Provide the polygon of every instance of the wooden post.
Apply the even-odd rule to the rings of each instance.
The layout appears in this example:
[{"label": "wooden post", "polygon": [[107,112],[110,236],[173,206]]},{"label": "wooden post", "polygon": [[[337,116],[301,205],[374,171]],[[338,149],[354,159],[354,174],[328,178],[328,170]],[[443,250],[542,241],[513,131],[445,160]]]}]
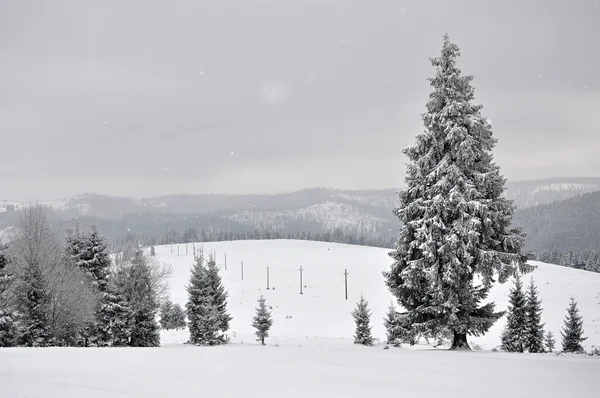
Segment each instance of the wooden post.
[{"label": "wooden post", "polygon": [[348,278],[347,280],[348,274],[347,270],[346,268],[344,273],[345,279],[345,299],[348,300],[348,283],[347,285],[348,280]]},{"label": "wooden post", "polygon": [[193,246],[193,255],[195,259],[196,257],[196,249],[194,244]]},{"label": "wooden post", "polygon": [[269,271],[270,269],[268,265],[267,264],[266,271],[266,276],[267,280],[266,278],[267,284],[267,290],[270,290],[270,286]]},{"label": "wooden post", "polygon": [[300,294],[303,294],[303,269],[301,265],[299,269],[300,273]]},{"label": "wooden post", "polygon": [[227,270],[227,257],[225,252],[224,254],[224,258],[225,270]]},{"label": "wooden post", "polygon": [[177,244],[177,254],[179,257],[180,253],[180,246],[181,245]]},{"label": "wooden post", "polygon": [[188,244],[186,241],[186,257],[188,254]]},{"label": "wooden post", "polygon": [[241,278],[243,281],[244,277],[244,274],[243,261],[241,261]]}]

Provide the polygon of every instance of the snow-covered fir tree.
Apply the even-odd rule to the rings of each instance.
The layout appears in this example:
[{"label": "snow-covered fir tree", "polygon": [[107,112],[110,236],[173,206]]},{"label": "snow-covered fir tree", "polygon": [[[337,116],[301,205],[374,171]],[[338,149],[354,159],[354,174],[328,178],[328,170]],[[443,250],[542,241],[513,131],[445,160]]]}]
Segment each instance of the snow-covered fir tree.
[{"label": "snow-covered fir tree", "polygon": [[179,303],[175,303],[172,307],[169,317],[170,321],[170,329],[175,329],[177,330],[185,328],[187,326],[186,321],[186,315],[185,311]]},{"label": "snow-covered fir tree", "polygon": [[148,260],[141,250],[136,252],[130,266],[127,268],[128,274],[128,291],[130,295],[128,299],[131,312],[131,334],[129,342],[129,346],[140,347],[155,347],[160,345],[159,325],[156,318],[159,308],[159,304],[157,295],[153,288],[151,271],[148,265]]},{"label": "snow-covered fir tree", "polygon": [[192,268],[190,281],[187,287],[188,299],[186,306],[190,335],[189,343],[199,345],[219,345],[227,343],[225,333],[229,328],[229,323],[232,318],[226,311],[227,300],[228,294],[222,284],[214,258],[210,258],[206,263],[202,253],[197,258]]},{"label": "snow-covered fir tree", "polygon": [[[483,335],[503,314],[496,311],[494,303],[482,304],[494,282],[504,282],[519,269],[526,271],[525,257],[521,253],[525,238],[520,229],[510,227],[515,206],[503,194],[505,181],[493,159],[492,151],[497,141],[492,135],[491,125],[481,114],[481,106],[472,104],[475,92],[471,84],[472,76],[463,76],[456,65],[459,49],[445,34],[441,54],[431,61],[437,72],[430,82],[433,89],[422,117],[426,131],[416,136],[416,143],[402,150],[409,160],[405,181],[406,187],[400,193],[400,206],[394,211],[402,224],[396,250],[390,253],[395,262],[385,274],[387,286],[407,312],[411,327],[420,332],[436,336],[445,331],[453,333],[452,349],[469,349],[467,335]],[[475,277],[479,277],[481,283],[475,283]]]},{"label": "snow-covered fir tree", "polygon": [[170,299],[166,299],[161,305],[159,310],[160,322],[161,328],[167,330],[171,329],[172,322],[171,318],[171,314],[173,309],[173,304]]},{"label": "snow-covered fir tree", "polygon": [[9,347],[15,345],[17,336],[16,318],[16,314],[9,303],[8,292],[9,287],[14,281],[14,275],[11,275],[8,270],[9,259],[6,246],[1,244],[0,245],[0,347]]},{"label": "snow-covered fir tree", "polygon": [[545,335],[544,342],[545,349],[549,352],[553,352],[554,351],[556,342],[553,333],[549,330]]},{"label": "snow-covered fir tree", "polygon": [[544,325],[541,321],[541,316],[542,310],[541,305],[541,301],[538,297],[538,291],[533,279],[531,279],[528,289],[526,299],[526,305],[525,309],[526,315],[526,335],[525,348],[528,352],[535,353],[539,353],[544,352]]},{"label": "snow-covered fir tree", "polygon": [[506,326],[501,336],[501,348],[506,351],[511,352],[524,352],[527,340],[527,317],[526,306],[527,302],[520,276],[516,274],[514,286],[510,291],[509,296],[509,306],[507,312]]},{"label": "snow-covered fir tree", "polygon": [[371,332],[370,320],[371,312],[368,307],[368,301],[361,295],[360,301],[358,303],[356,308],[351,313],[355,321],[356,327],[354,338],[354,344],[364,345],[368,346],[372,346],[374,342]]},{"label": "snow-covered fir tree", "polygon": [[104,238],[100,236],[95,225],[93,225],[88,236],[83,235],[77,227],[74,232],[69,233],[66,239],[66,251],[74,263],[88,274],[92,283],[100,292],[105,291],[111,263],[109,255]]},{"label": "snow-covered fir tree", "polygon": [[50,325],[47,313],[48,300],[46,288],[46,283],[43,276],[42,271],[34,260],[23,271],[17,294],[17,310],[21,316],[20,323],[20,331],[18,344],[31,347],[42,347],[53,346],[55,343],[50,331]]},{"label": "snow-covered fir tree", "polygon": [[386,330],[386,343],[394,347],[399,347],[401,346],[403,334],[400,328],[399,315],[393,303],[391,303],[384,319],[384,326]]},{"label": "snow-covered fir tree", "polygon": [[564,322],[563,330],[561,331],[562,339],[562,351],[566,353],[571,353],[584,352],[584,347],[580,344],[588,338],[583,336],[584,333],[583,328],[583,319],[579,312],[577,304],[573,296],[571,297],[570,302]]},{"label": "snow-covered fir tree", "polygon": [[260,341],[262,345],[265,345],[265,340],[269,335],[269,331],[273,323],[271,313],[267,307],[266,300],[262,294],[258,300],[258,305],[255,316],[253,317],[252,326],[256,329],[255,334],[257,338],[257,341]]},{"label": "snow-covered fir tree", "polygon": [[106,291],[101,299],[100,306],[98,324],[98,345],[103,346],[123,347],[129,345],[131,330],[131,312],[126,298],[123,292],[119,287],[117,281],[112,280],[117,278],[111,276]]}]

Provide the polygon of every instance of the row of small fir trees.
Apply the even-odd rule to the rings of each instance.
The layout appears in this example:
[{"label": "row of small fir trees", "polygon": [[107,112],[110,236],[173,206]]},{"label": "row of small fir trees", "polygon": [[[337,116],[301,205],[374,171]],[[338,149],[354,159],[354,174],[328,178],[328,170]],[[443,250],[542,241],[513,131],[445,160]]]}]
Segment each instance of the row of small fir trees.
[{"label": "row of small fir trees", "polygon": [[[515,279],[515,285],[510,292],[506,326],[501,337],[501,349],[510,352],[520,352],[541,353],[554,351],[556,343],[552,332],[544,332],[544,325],[541,321],[542,303],[538,296],[538,290],[532,278],[526,293],[518,273]],[[583,334],[583,319],[579,312],[575,299],[571,298],[562,332],[562,353],[583,353],[584,349],[581,343],[587,339]],[[383,322],[387,333],[387,344],[398,348],[403,343],[414,345],[417,341],[417,335],[411,331],[410,325],[405,322],[402,314],[397,312],[392,303]],[[371,346],[375,343],[371,333],[370,318],[372,313],[369,309],[367,300],[361,296],[360,300],[352,313],[356,326],[354,340],[355,344]],[[446,336],[441,332],[438,342],[440,344]]]}]

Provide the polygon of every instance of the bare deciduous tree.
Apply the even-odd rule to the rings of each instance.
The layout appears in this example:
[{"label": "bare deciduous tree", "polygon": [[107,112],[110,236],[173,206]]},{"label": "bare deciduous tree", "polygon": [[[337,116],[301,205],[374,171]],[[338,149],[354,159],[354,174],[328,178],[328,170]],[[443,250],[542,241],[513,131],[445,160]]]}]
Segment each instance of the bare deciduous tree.
[{"label": "bare deciduous tree", "polygon": [[[94,313],[98,300],[97,296],[83,272],[71,264],[66,257],[57,234],[53,231],[47,220],[44,208],[40,204],[22,209],[20,214],[15,237],[10,246],[11,269],[17,280],[22,281],[27,269],[35,267],[41,271],[45,293],[44,310],[52,336],[59,342],[66,344],[72,344],[76,334],[86,324],[93,321]],[[18,290],[19,282],[15,286]]]}]

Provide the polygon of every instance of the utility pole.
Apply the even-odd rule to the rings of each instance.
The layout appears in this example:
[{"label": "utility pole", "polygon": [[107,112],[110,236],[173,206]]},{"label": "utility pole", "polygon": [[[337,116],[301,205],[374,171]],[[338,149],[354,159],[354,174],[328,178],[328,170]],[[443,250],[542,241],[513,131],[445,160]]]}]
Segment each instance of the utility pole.
[{"label": "utility pole", "polygon": [[243,261],[241,261],[241,278],[243,281],[244,277],[244,274]]},{"label": "utility pole", "polygon": [[345,279],[345,299],[348,300],[348,273],[346,268],[344,273]]},{"label": "utility pole", "polygon": [[269,272],[270,268],[267,264],[266,271],[266,276],[267,280],[266,278],[267,284],[267,290],[270,290],[270,285]]},{"label": "utility pole", "polygon": [[303,294],[303,268],[301,265],[299,269],[300,273],[300,294]]}]

